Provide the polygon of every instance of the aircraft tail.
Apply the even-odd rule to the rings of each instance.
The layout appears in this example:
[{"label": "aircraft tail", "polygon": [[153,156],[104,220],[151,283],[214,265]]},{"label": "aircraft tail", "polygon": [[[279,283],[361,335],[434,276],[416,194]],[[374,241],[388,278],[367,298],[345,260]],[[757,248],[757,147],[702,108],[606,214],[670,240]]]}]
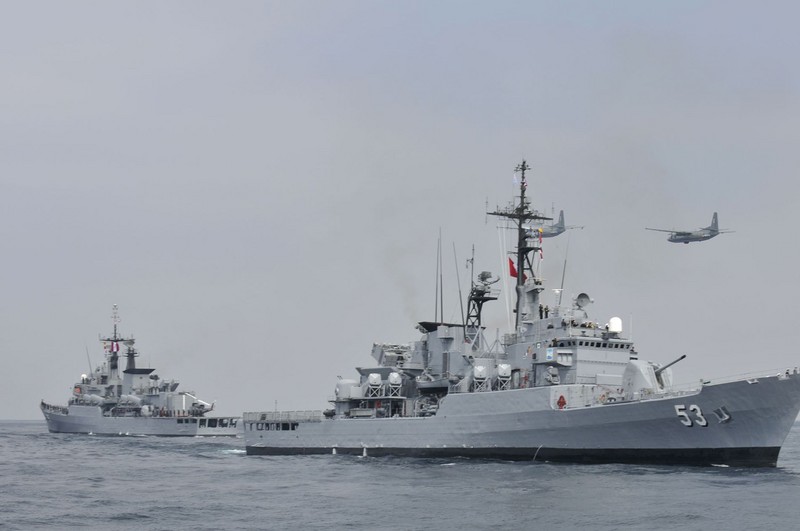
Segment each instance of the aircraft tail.
[{"label": "aircraft tail", "polygon": [[562,210],[561,209],[559,216],[558,223],[557,221],[556,227],[560,229],[565,229],[564,211]]},{"label": "aircraft tail", "polygon": [[718,226],[718,216],[717,212],[714,212],[712,217],[712,221],[710,226],[707,228],[714,232],[718,232],[719,231]]}]

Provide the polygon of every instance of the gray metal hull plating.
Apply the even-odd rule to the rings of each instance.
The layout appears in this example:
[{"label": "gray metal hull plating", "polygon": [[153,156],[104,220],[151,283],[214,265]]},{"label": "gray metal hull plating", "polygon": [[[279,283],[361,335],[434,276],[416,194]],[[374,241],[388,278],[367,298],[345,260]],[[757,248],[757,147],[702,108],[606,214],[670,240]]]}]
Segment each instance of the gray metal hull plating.
[{"label": "gray metal hull plating", "polygon": [[241,434],[241,428],[237,421],[236,426],[216,427],[200,426],[200,419],[208,421],[213,417],[108,417],[102,415],[100,408],[91,406],[70,406],[68,415],[61,412],[43,410],[49,431],[53,433],[66,433],[106,435],[186,436],[236,436]]},{"label": "gray metal hull plating", "polygon": [[390,455],[433,457],[468,457],[583,462],[616,462],[672,464],[752,466],[776,466],[780,448],[800,410],[800,375],[792,374],[704,386],[696,393],[585,407],[553,409],[552,393],[569,387],[519,389],[507,391],[452,394],[443,399],[436,416],[359,419],[329,419],[316,422],[299,422],[293,430],[273,430],[245,415],[244,436],[248,455],[343,453],[375,456]]}]

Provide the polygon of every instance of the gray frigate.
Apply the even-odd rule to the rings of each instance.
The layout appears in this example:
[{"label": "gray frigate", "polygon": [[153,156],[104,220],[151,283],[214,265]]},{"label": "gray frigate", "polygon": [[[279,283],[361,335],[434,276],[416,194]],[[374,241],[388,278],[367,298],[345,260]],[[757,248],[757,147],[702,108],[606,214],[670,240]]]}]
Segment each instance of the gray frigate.
[{"label": "gray frigate", "polygon": [[422,337],[408,344],[373,344],[374,366],[357,368],[358,378],[338,379],[329,409],[314,411],[253,411],[242,414],[247,455],[323,454],[354,454],[366,456],[467,457],[594,463],[604,462],[741,466],[776,466],[780,449],[800,411],[800,377],[797,367],[739,379],[700,382],[693,388],[674,385],[671,366],[682,358],[664,364],[641,359],[631,339],[623,333],[622,320],[614,316],[601,326],[587,314],[590,297],[583,292],[565,307],[546,308],[541,304],[544,281],[537,273],[542,246],[541,233],[529,225],[545,219],[532,210],[527,196],[526,163],[519,165],[519,194],[510,205],[488,213],[503,219],[516,233],[515,261],[510,258],[511,275],[516,277],[515,328],[494,342],[487,342],[481,320],[482,305],[498,298],[492,275],[483,272],[473,279],[464,323],[446,323],[439,319],[417,324]]},{"label": "gray frigate", "polygon": [[[134,347],[135,340],[132,336],[124,337],[118,331],[119,316],[117,306],[113,305],[113,335],[99,338],[104,347],[106,361],[89,374],[82,374],[79,381],[73,385],[72,394],[66,406],[50,404],[42,400],[40,407],[51,433],[77,433],[103,435],[200,436],[238,436],[241,431],[241,417],[207,417],[215,405],[202,400],[189,391],[178,391],[179,381],[160,379],[153,368],[136,367],[138,353]],[[124,370],[120,369],[121,354],[125,356],[126,366]]]}]

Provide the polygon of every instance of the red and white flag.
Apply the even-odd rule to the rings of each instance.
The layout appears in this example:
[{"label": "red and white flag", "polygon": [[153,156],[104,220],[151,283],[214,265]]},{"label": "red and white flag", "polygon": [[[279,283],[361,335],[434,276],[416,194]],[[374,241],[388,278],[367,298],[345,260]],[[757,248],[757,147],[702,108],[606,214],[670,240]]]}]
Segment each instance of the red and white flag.
[{"label": "red and white flag", "polygon": [[[510,257],[508,258],[509,262],[509,266],[510,276],[517,279],[518,275],[517,270],[512,259]],[[523,280],[527,280],[527,276],[523,274]]]},{"label": "red and white flag", "polygon": [[518,274],[512,259],[510,257],[508,258],[509,264],[510,276],[516,278],[517,278]]}]

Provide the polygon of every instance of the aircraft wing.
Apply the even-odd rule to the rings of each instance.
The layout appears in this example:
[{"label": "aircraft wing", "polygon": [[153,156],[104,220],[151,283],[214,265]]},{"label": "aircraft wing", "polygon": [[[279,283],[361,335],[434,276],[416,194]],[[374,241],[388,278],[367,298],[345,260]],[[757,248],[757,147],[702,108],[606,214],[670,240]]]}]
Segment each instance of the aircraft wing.
[{"label": "aircraft wing", "polygon": [[647,227],[644,229],[649,230],[663,232],[673,233],[682,234],[679,232],[674,231],[676,230],[671,230],[655,228],[647,228]]}]

